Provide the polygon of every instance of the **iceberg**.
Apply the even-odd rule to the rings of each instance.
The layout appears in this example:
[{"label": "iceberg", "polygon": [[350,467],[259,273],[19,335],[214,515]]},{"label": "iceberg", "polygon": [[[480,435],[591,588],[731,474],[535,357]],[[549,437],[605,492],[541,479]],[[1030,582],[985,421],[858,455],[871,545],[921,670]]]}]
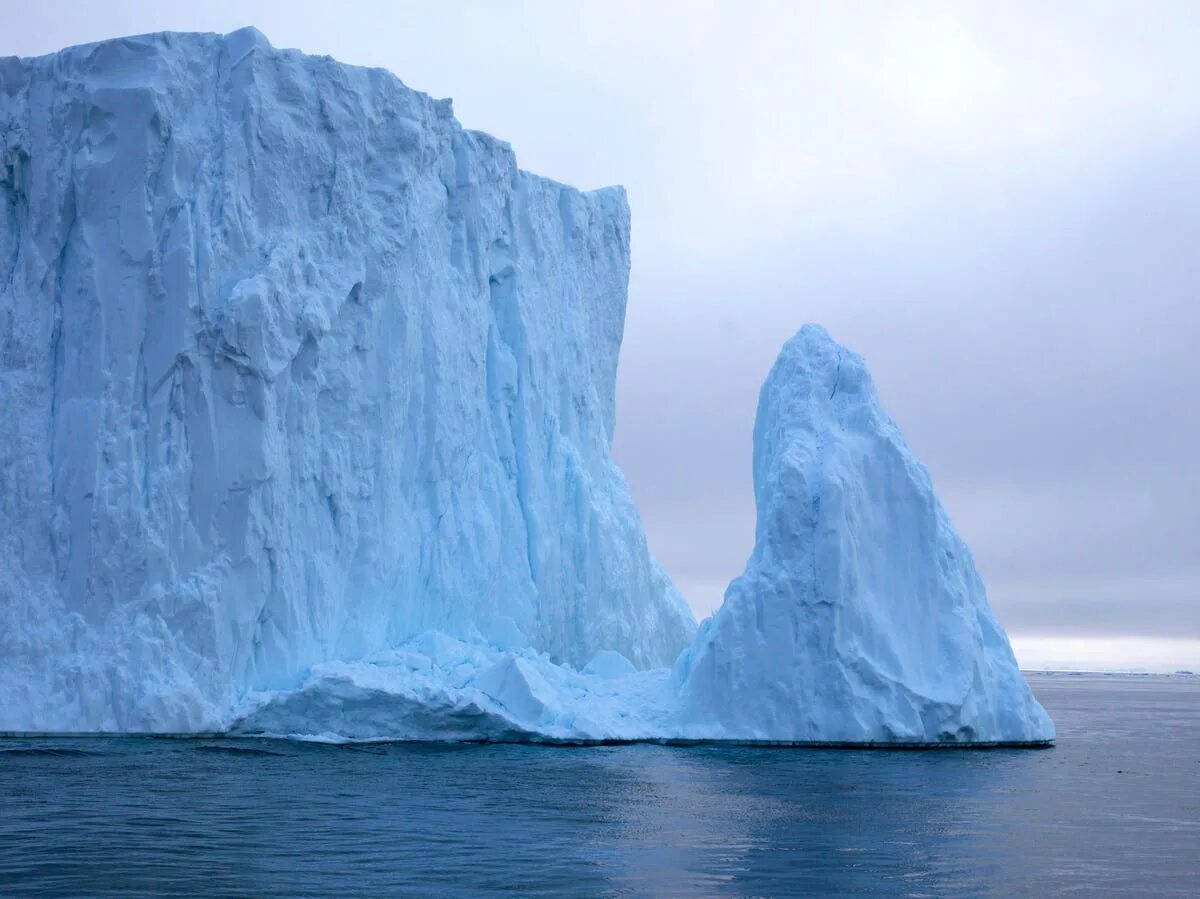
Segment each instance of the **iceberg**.
[{"label": "iceberg", "polygon": [[968,553],[936,500],[928,477],[879,406],[862,361],[810,325],[786,345],[762,391],[755,432],[756,549],[717,613],[700,627],[651,553],[624,479],[610,457],[630,255],[629,209],[620,187],[584,193],[520,170],[507,144],[457,124],[448,104],[407,88],[391,74],[274,48],[255,29],[225,35],[155,34],[77,47],[40,59],[0,59],[0,732],[257,733],[312,740],[741,741],[870,744],[1046,743],[1054,728],[1024,682]]},{"label": "iceberg", "polygon": [[274,48],[251,28],[228,35],[156,34],[75,47],[44,58],[0,60],[0,592],[0,730],[185,732],[223,729],[249,694],[298,687],[316,665],[365,658],[433,630],[470,643],[540,653],[552,662],[583,667],[601,650],[617,652],[639,669],[670,665],[696,629],[690,610],[651,556],[624,479],[610,458],[617,359],[623,331],[630,247],[628,206],[620,187],[585,193],[519,170],[508,144],[459,126],[446,102],[407,88],[391,74]]},{"label": "iceberg", "polygon": [[918,463],[879,401],[863,359],[834,342],[820,326],[807,325],[784,346],[760,393],[754,432],[753,474],[757,513],[755,546],[744,573],[731,584],[720,607],[680,663],[686,670],[682,701],[692,721],[708,723],[704,732],[750,739],[846,743],[1038,743],[1052,741],[1055,729],[1020,673],[1006,635],[991,612],[970,553],[935,496],[928,471]]}]

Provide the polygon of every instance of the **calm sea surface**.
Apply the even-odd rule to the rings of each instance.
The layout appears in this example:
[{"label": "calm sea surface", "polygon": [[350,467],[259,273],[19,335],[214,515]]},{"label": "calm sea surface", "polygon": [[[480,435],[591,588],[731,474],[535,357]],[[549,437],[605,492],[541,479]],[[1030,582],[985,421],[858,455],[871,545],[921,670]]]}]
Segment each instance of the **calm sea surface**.
[{"label": "calm sea surface", "polygon": [[1032,677],[1035,691],[1056,719],[1060,741],[1054,749],[908,752],[726,748],[373,745],[341,747],[261,741],[124,738],[0,740],[0,894],[12,896],[193,893],[215,896],[479,895],[761,895],[874,893],[904,895],[1053,894],[1200,895],[1200,679],[1061,676]]}]

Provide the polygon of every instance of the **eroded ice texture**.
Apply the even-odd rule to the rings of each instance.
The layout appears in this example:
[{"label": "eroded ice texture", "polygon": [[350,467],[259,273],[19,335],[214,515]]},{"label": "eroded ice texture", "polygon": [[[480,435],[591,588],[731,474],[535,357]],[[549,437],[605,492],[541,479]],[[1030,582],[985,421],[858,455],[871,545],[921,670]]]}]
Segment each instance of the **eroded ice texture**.
[{"label": "eroded ice texture", "polygon": [[[0,730],[190,730],[226,727],[253,697],[293,689],[336,668],[442,634],[465,654],[511,655],[581,667],[607,649],[640,669],[670,665],[695,629],[690,613],[650,555],[625,483],[609,457],[629,261],[629,211],[620,188],[584,193],[518,170],[508,145],[457,125],[449,104],[408,89],[388,73],[274,49],[252,29],[226,36],[162,34],[77,47],[40,59],[0,61]],[[520,698],[522,677],[496,668],[485,683],[537,721],[538,688]],[[622,670],[601,656],[605,675]]]},{"label": "eroded ice texture", "polygon": [[761,391],[754,433],[754,483],[757,511],[756,543],[744,573],[729,586],[722,608],[702,626],[693,649],[680,661],[688,726],[725,737],[809,741],[1035,741],[1053,739],[1054,727],[1021,676],[1005,634],[991,613],[971,556],[935,497],[929,476],[881,408],[863,359],[832,341],[823,329],[809,324],[785,345]]}]

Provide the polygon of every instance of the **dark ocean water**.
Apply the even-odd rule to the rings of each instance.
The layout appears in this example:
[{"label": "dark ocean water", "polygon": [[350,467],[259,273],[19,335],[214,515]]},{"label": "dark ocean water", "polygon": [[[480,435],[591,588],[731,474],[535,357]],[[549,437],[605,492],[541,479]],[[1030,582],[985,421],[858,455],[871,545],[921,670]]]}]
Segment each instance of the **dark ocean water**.
[{"label": "dark ocean water", "polygon": [[1033,688],[1057,721],[1060,743],[1051,750],[875,751],[635,746],[581,748],[405,745],[338,747],[265,741],[124,738],[0,740],[0,894],[7,895],[480,895],[767,895],[875,893],[889,895],[1200,895],[1200,679],[1060,676],[1034,676]]}]

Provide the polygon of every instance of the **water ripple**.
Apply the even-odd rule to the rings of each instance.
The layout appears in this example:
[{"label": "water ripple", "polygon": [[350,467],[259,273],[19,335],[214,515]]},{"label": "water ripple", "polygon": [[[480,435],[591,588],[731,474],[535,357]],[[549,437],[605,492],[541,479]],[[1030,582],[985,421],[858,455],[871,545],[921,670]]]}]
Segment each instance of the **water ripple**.
[{"label": "water ripple", "polygon": [[334,747],[260,740],[0,739],[0,894],[26,896],[203,894],[208,896],[449,895],[748,895],[880,893],[885,895],[1066,894],[1193,895],[1200,869],[1195,848],[1200,819],[1200,683],[1040,678],[1033,685],[1059,724],[1060,744],[1045,752],[901,753],[719,747],[616,746],[566,749],[524,746],[378,744]]}]

